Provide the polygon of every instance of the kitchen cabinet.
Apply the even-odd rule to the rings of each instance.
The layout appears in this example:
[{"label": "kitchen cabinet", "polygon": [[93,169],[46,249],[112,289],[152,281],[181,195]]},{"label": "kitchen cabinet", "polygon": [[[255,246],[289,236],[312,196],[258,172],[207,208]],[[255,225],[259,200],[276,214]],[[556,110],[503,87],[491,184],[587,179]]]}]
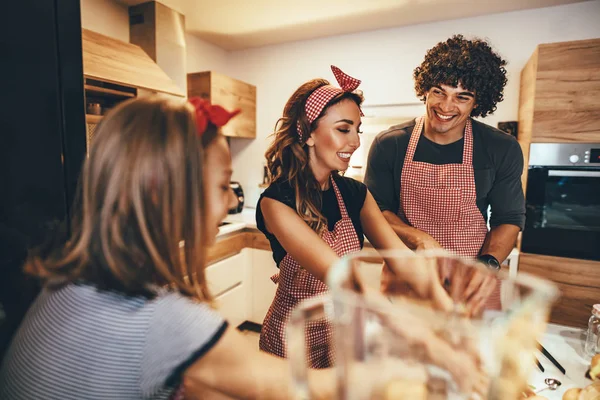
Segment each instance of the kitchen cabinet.
[{"label": "kitchen cabinet", "polygon": [[118,40],[86,29],[81,29],[81,43],[83,66],[86,112],[86,138],[87,150],[91,146],[97,125],[105,114],[112,108],[127,99],[158,94],[173,98],[182,99],[184,94],[174,81],[157,65],[143,49],[136,45]]},{"label": "kitchen cabinet", "polygon": [[252,85],[213,71],[205,71],[203,72],[191,73],[187,75],[188,97],[193,97],[195,96],[207,99],[212,103],[220,105],[229,110],[240,109],[241,113],[230,121],[227,125],[221,128],[223,135],[230,137],[249,138],[256,138],[256,87]]},{"label": "kitchen cabinet", "polygon": [[592,306],[600,301],[600,262],[596,261],[549,256],[535,254],[521,253],[519,260],[519,270],[551,280],[558,286],[561,296],[554,305],[549,322],[581,328],[586,328],[588,319],[591,314]]},{"label": "kitchen cabinet", "polygon": [[218,308],[220,313],[229,321],[232,326],[237,326],[247,320],[252,312],[251,303],[252,294],[251,259],[250,253],[252,249],[247,248],[241,250],[239,253],[212,264],[206,268],[205,273],[208,287],[210,292],[214,297],[215,304]]},{"label": "kitchen cabinet", "polygon": [[[257,234],[246,232],[241,232],[223,239],[211,250],[211,254],[220,255],[217,261],[209,265],[206,269],[206,278],[209,289],[215,298],[215,303],[219,311],[233,326],[237,326],[246,321],[261,324],[273,300],[277,287],[269,278],[278,271],[270,250],[265,250]],[[227,245],[223,250],[218,247],[223,244]]]},{"label": "kitchen cabinet", "polygon": [[540,44],[537,48],[521,72],[518,124],[518,140],[522,148],[526,167],[522,177],[523,187],[526,188],[527,168],[529,157],[529,147],[531,143],[558,143],[563,142],[596,143],[600,142],[600,39]]},{"label": "kitchen cabinet", "polygon": [[274,298],[277,287],[270,278],[279,271],[275,262],[271,251],[256,249],[251,249],[252,271],[252,311],[249,318],[249,321],[259,324],[263,322],[267,312]]},{"label": "kitchen cabinet", "polygon": [[521,76],[519,118],[519,128],[518,137],[529,138],[531,142],[578,142],[587,143],[600,141],[600,39],[585,40],[544,44],[539,45],[522,71]]}]

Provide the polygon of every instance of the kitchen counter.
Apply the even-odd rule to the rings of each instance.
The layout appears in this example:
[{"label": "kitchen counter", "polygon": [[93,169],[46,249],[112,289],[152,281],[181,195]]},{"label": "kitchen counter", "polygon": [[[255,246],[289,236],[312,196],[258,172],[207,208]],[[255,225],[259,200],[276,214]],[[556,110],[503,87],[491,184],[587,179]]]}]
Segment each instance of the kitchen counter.
[{"label": "kitchen counter", "polygon": [[566,375],[564,375],[544,356],[540,353],[536,356],[546,371],[543,373],[536,368],[529,381],[538,390],[545,387],[544,378],[555,378],[563,383],[556,391],[545,390],[539,394],[551,400],[561,400],[563,395],[569,388],[578,387],[582,388],[590,384],[591,380],[585,378],[585,373],[589,366],[590,361],[583,357],[583,348],[585,341],[585,332],[579,329],[574,328],[561,325],[549,324],[545,333],[540,342],[566,370]]},{"label": "kitchen counter", "polygon": [[255,217],[256,209],[252,208],[244,208],[241,213],[234,214],[230,214],[225,218],[224,222],[229,223],[219,228],[219,236],[223,235],[247,228],[252,228],[257,229]]}]

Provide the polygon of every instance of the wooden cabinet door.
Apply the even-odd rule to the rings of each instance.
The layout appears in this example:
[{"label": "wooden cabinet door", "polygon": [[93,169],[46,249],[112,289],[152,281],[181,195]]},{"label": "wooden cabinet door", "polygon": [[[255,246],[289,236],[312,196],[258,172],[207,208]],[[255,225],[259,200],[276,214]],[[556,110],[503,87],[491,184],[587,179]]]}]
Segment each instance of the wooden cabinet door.
[{"label": "wooden cabinet door", "polygon": [[594,261],[521,253],[519,259],[519,272],[525,272],[551,280],[556,283],[561,293],[553,308],[550,319],[554,323],[583,328],[587,326],[593,304],[600,303],[600,262]]},{"label": "wooden cabinet door", "polygon": [[256,138],[256,86],[244,82],[213,71],[206,71],[188,74],[187,78],[188,88],[188,97],[192,97],[196,96],[208,99],[214,104],[220,105],[229,110],[240,109],[241,113],[234,118],[226,125],[222,128],[222,134],[229,137],[252,138]]}]

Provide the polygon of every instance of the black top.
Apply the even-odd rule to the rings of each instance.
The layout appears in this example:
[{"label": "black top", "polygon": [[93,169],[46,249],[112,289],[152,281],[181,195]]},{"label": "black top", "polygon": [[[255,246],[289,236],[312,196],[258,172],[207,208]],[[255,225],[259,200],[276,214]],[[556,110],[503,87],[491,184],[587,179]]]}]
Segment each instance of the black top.
[{"label": "black top", "polygon": [[[520,177],[523,171],[523,157],[521,149],[515,138],[501,131],[472,119],[473,133],[473,161],[477,202],[478,207],[487,223],[487,208],[491,205],[491,215],[490,226],[494,227],[503,224],[517,225],[523,230],[525,219],[525,201]],[[402,124],[394,126],[378,135],[371,146],[366,169],[365,182],[382,211],[398,212],[400,201],[400,186],[401,174],[410,137],[416,122],[413,120]],[[462,163],[464,139],[445,145],[434,143],[421,134],[414,156],[415,161],[437,164]]]},{"label": "black top", "polygon": [[[281,202],[286,205],[295,210],[295,194],[294,190],[288,181],[279,181],[271,184],[262,194],[259,199],[256,209],[256,216],[257,228],[264,233],[270,243],[273,253],[273,257],[278,266],[287,253],[274,235],[267,231],[260,205],[261,200],[265,197],[271,198]],[[362,183],[351,178],[340,176],[334,176],[334,179],[339,189],[346,207],[348,214],[352,221],[362,248],[364,239],[360,217],[360,213],[366,197],[367,187]],[[341,219],[341,215],[334,189],[330,184],[330,188],[322,192],[323,199],[321,212],[327,220],[329,230],[333,230],[335,224]]]}]

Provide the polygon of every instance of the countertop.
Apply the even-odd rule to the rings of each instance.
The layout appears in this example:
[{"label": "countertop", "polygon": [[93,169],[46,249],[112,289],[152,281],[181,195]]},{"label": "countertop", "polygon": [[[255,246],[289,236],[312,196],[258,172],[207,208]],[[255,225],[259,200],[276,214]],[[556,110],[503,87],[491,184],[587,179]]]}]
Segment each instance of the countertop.
[{"label": "countertop", "polygon": [[256,229],[255,212],[257,210],[250,208],[244,208],[241,213],[234,214],[230,214],[225,218],[224,222],[225,224],[219,227],[219,232],[217,238],[242,230],[246,228],[251,228]]},{"label": "countertop", "polygon": [[592,382],[584,377],[589,365],[590,360],[583,357],[584,352],[583,348],[585,341],[585,332],[580,329],[573,328],[560,325],[550,324],[540,342],[548,351],[566,370],[566,375],[564,375],[545,357],[539,352],[538,359],[546,371],[543,373],[536,368],[529,381],[538,390],[546,386],[543,382],[545,378],[555,378],[563,383],[556,391],[544,390],[539,394],[551,400],[561,400],[564,392],[570,388],[577,387],[583,388]]}]

